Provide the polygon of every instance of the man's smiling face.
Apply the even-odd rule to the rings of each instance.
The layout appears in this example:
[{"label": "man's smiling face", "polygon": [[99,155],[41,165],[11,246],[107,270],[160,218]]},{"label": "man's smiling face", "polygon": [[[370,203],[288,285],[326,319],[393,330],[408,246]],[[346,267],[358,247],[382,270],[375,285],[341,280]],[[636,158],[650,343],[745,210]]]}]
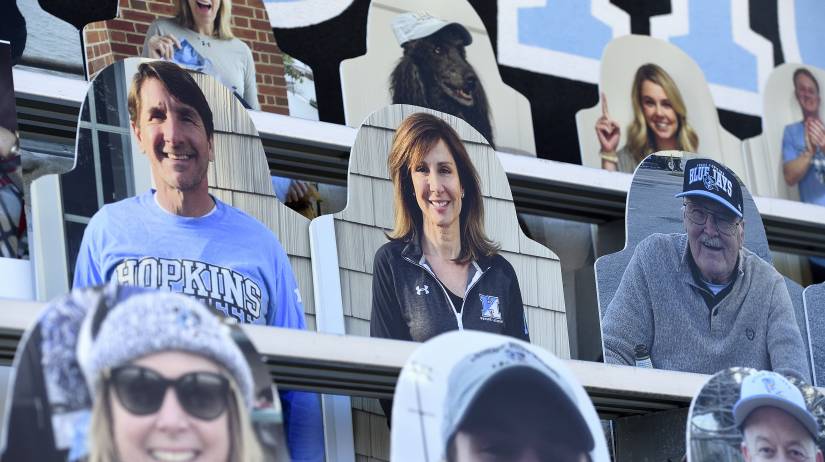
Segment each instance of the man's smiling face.
[{"label": "man's smiling face", "polygon": [[800,107],[804,114],[809,114],[813,115],[818,114],[820,106],[820,99],[819,90],[816,82],[807,75],[803,74],[799,74],[794,81],[795,95]]},{"label": "man's smiling face", "polygon": [[750,462],[823,462],[823,456],[812,436],[799,421],[783,410],[773,407],[765,406],[754,410],[745,422],[744,437],[741,446],[742,453],[745,461]]},{"label": "man's smiling face", "polygon": [[[726,207],[715,201],[700,197],[693,197],[685,201],[684,216],[684,223],[687,233],[690,251],[694,261],[706,281],[720,284],[728,282],[736,266],[739,251],[744,240],[744,223]],[[699,224],[704,220],[704,224]]]},{"label": "man's smiling face", "polygon": [[195,108],[176,99],[158,79],[150,78],[143,82],[140,92],[140,111],[137,121],[132,123],[132,128],[142,150],[149,157],[154,182],[158,188],[166,187],[184,192],[199,191],[207,192],[207,173],[209,161],[213,160],[213,141],[207,134],[203,121]]}]

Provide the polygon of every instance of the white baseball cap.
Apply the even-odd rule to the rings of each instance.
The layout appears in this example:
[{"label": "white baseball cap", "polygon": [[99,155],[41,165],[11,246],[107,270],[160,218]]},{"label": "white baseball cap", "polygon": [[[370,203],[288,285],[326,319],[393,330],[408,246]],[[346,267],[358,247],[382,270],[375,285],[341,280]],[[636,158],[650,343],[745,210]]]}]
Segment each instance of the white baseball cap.
[{"label": "white baseball cap", "polygon": [[770,371],[760,371],[745,378],[742,383],[740,397],[734,406],[733,413],[736,425],[741,427],[749,415],[755,410],[764,406],[768,406],[778,408],[788,413],[802,424],[815,439],[819,430],[818,421],[808,409],[801,391],[780,374]]},{"label": "white baseball cap", "polygon": [[472,37],[468,30],[461,24],[456,22],[448,22],[434,17],[426,13],[420,13],[408,12],[399,15],[393,20],[392,25],[393,31],[399,44],[402,45],[407,42],[429,36],[446,27],[454,28],[460,34],[465,46],[472,43]]}]

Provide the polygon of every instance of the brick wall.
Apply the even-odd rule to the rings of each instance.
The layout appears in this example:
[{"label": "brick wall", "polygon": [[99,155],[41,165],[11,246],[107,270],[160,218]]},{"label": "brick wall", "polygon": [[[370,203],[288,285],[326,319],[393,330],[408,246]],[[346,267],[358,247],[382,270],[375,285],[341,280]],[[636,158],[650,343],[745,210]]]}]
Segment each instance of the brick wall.
[{"label": "brick wall", "polygon": [[[84,28],[84,41],[89,74],[92,78],[101,70],[115,61],[129,57],[140,56],[147,29],[156,18],[174,16],[176,9],[175,1],[187,0],[119,0],[120,14],[117,19],[91,23]],[[264,111],[285,114],[289,114],[282,56],[273,36],[266,11],[261,0],[233,0],[232,28],[234,35],[247,44],[252,51],[255,62],[259,104]]]}]

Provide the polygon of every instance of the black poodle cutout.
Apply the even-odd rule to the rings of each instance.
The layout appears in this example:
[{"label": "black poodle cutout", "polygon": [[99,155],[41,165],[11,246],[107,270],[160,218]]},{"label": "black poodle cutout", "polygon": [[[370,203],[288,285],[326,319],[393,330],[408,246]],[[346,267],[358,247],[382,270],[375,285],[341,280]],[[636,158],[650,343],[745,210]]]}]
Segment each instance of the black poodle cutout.
[{"label": "black poodle cutout", "polygon": [[474,68],[467,60],[465,47],[472,42],[472,38],[464,26],[456,23],[445,24],[444,27],[429,35],[407,41],[402,44],[404,53],[391,75],[392,104],[409,104],[429,108],[462,118],[482,134],[494,146],[492,129],[487,98],[482,84]]}]

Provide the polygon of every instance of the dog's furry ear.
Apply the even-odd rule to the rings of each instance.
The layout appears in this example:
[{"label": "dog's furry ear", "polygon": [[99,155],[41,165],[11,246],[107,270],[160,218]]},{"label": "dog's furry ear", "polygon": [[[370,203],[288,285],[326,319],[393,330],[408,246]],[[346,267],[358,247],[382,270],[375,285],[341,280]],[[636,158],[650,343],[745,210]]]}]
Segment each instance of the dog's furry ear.
[{"label": "dog's furry ear", "polygon": [[425,107],[429,107],[427,100],[426,91],[419,69],[413,58],[407,55],[405,46],[405,54],[399,61],[391,75],[390,82],[390,90],[393,104],[411,104]]},{"label": "dog's furry ear", "polygon": [[495,150],[495,144],[493,136],[493,130],[488,100],[480,80],[476,86],[473,95],[474,100],[473,111],[476,115],[474,116],[472,121],[466,120],[473,126],[484,136]]}]

